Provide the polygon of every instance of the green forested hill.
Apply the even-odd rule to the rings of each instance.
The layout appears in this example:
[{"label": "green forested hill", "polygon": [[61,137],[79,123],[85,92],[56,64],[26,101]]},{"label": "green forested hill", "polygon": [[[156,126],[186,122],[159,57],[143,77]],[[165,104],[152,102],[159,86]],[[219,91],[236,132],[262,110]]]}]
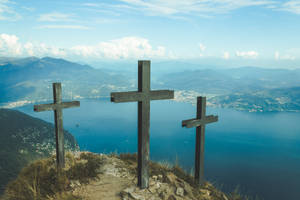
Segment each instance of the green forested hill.
[{"label": "green forested hill", "polygon": [[[48,156],[55,151],[55,133],[53,124],[44,121],[30,116],[16,110],[4,109],[0,109],[0,195],[2,192],[7,182],[15,178],[22,167],[23,167],[31,161],[38,158]],[[67,151],[79,150],[77,143],[72,135],[65,130],[65,147]]]}]

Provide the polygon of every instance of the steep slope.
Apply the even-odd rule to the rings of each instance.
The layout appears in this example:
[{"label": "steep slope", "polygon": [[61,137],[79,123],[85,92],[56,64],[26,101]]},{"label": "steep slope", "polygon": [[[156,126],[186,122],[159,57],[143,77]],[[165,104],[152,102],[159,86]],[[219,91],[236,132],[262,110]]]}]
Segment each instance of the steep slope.
[{"label": "steep slope", "polygon": [[[0,193],[3,192],[4,187],[8,182],[16,177],[20,170],[22,168],[29,162],[35,159],[48,156],[55,152],[55,141],[54,126],[51,124],[36,118],[34,118],[19,111],[6,109],[0,109]],[[66,151],[71,151],[80,150],[75,139],[69,132],[65,131],[65,145]]]}]

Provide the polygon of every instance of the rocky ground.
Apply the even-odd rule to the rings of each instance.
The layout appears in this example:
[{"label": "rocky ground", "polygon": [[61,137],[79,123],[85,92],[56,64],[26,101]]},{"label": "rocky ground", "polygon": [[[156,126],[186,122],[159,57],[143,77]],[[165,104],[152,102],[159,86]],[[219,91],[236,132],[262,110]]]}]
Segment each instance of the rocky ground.
[{"label": "rocky ground", "polygon": [[[194,186],[190,184],[182,178],[178,177],[171,169],[165,166],[154,164],[150,166],[150,171],[151,177],[149,181],[149,188],[145,189],[139,189],[137,186],[136,167],[136,163],[133,157],[127,158],[129,157],[124,156],[120,158],[116,156],[99,155],[102,157],[102,164],[99,170],[98,177],[85,185],[82,185],[77,181],[71,183],[73,194],[87,200],[103,199],[104,200],[179,200],[228,200],[229,198],[223,193],[214,188],[211,184],[206,183],[200,188]],[[157,167],[154,170],[153,167]]]},{"label": "rocky ground", "polygon": [[136,154],[122,154],[118,155],[112,154],[108,155],[102,154],[96,154],[89,152],[73,152],[66,154],[65,159],[66,167],[62,170],[57,171],[55,155],[45,159],[38,160],[23,168],[16,179],[7,185],[3,197],[0,197],[1,200],[240,200],[249,198],[243,198],[237,193],[226,194],[217,189],[211,184],[206,182],[200,187],[194,183],[193,178],[182,170],[178,165],[172,166],[168,164],[161,164],[153,162],[149,162],[149,187],[145,189],[140,189],[137,185],[137,158]]}]

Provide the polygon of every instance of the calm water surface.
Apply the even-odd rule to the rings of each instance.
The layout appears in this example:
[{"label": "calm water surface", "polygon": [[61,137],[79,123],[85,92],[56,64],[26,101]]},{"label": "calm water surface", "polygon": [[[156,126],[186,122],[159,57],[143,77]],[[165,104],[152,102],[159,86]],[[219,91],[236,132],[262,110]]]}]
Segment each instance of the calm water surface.
[{"label": "calm water surface", "polygon": [[[205,153],[205,173],[206,179],[218,185],[224,191],[231,191],[238,185],[241,192],[253,196],[258,195],[261,199],[272,200],[300,200],[300,113],[250,113],[224,109],[207,108],[207,115],[214,114],[219,116],[219,122],[206,126]],[[137,103],[112,103],[107,99],[99,100],[82,100],[80,108],[64,109],[64,127],[75,136],[81,149],[99,153],[122,152],[137,152]],[[158,161],[165,161],[174,163],[177,157],[180,165],[189,171],[194,169],[195,128],[181,128],[181,120],[195,118],[196,107],[190,104],[171,101],[151,101],[150,153],[151,159]],[[17,109],[26,113],[53,123],[53,112],[34,113],[32,104]]]}]

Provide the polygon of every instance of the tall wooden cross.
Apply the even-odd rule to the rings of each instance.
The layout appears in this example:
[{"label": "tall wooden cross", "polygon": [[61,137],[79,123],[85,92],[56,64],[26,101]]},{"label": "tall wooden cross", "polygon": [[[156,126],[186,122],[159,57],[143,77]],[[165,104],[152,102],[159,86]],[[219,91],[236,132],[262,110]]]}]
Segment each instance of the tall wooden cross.
[{"label": "tall wooden cross", "polygon": [[62,94],[61,83],[53,83],[53,93],[54,103],[50,104],[48,104],[34,105],[34,111],[38,112],[45,111],[53,110],[54,112],[55,127],[56,139],[56,152],[57,164],[58,168],[64,168],[65,166],[64,151],[64,143],[63,122],[63,112],[62,112],[64,108],[79,107],[81,102],[77,101],[67,102],[62,102]]},{"label": "tall wooden cross", "polygon": [[195,182],[200,185],[204,182],[204,154],[205,132],[205,125],[209,123],[216,122],[218,121],[218,116],[214,116],[212,115],[206,116],[206,97],[197,97],[197,112],[196,117],[195,119],[183,120],[182,123],[182,127],[188,127],[186,128],[196,127],[196,140],[195,161],[195,172],[194,179],[195,177]]},{"label": "tall wooden cross", "polygon": [[141,188],[147,188],[149,185],[148,181],[149,181],[148,167],[149,157],[149,147],[150,125],[150,100],[174,99],[174,91],[170,90],[150,90],[150,61],[138,61],[138,91],[124,92],[115,92],[111,93],[111,101],[116,103],[123,102],[131,102],[138,101],[138,186]]}]

